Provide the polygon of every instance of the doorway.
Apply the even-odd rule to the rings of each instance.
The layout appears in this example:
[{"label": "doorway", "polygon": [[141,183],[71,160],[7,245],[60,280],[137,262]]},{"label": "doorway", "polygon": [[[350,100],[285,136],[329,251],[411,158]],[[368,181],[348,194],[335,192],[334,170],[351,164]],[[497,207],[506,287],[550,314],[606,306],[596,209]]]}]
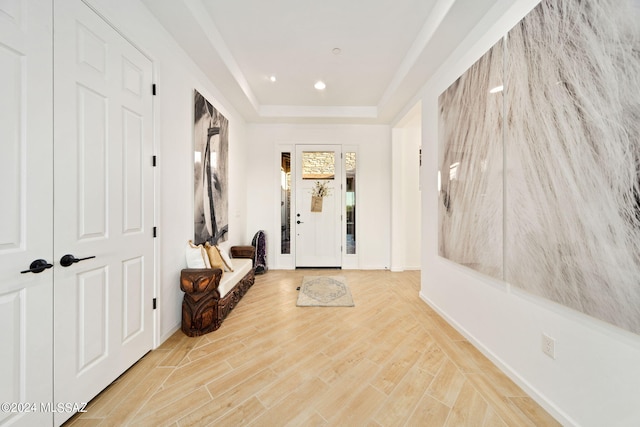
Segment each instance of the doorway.
[{"label": "doorway", "polygon": [[391,271],[418,270],[421,265],[421,244],[422,240],[421,214],[422,208],[421,185],[422,178],[421,169],[421,149],[422,109],[420,101],[408,112],[392,130],[392,174],[391,233]]},{"label": "doorway", "polygon": [[342,267],[343,192],[342,183],[342,149],[340,145],[296,145],[295,186],[296,199],[293,220],[295,232],[295,267]]}]

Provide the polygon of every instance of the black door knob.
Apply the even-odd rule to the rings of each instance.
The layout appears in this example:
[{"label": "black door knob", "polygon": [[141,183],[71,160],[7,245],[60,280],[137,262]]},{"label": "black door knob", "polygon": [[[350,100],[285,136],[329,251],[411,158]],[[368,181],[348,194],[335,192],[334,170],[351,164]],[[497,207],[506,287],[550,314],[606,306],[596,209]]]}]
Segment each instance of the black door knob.
[{"label": "black door knob", "polygon": [[304,223],[299,220],[297,220],[296,223],[299,224]]},{"label": "black door knob", "polygon": [[75,256],[70,254],[65,254],[60,260],[60,264],[64,267],[68,267],[77,262],[89,259],[95,258],[95,256],[91,256],[83,258],[75,258]]},{"label": "black door knob", "polygon": [[30,264],[30,268],[27,270],[21,271],[21,274],[28,273],[40,273],[44,271],[46,269],[53,267],[53,265],[48,263],[46,260],[42,259],[38,259],[34,261]]}]

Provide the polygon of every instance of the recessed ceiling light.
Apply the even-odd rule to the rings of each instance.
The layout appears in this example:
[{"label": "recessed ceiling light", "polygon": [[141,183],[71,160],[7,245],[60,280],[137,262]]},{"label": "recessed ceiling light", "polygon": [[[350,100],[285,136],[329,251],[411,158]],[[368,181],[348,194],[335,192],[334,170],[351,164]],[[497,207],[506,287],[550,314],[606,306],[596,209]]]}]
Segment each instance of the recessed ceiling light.
[{"label": "recessed ceiling light", "polygon": [[275,75],[271,75],[269,78],[271,82],[276,82],[276,77]]},{"label": "recessed ceiling light", "polygon": [[322,81],[317,81],[314,85],[314,87],[318,90],[324,90],[326,88],[326,84]]},{"label": "recessed ceiling light", "polygon": [[341,54],[341,49],[337,47],[332,49],[332,53],[335,55],[337,55]]}]

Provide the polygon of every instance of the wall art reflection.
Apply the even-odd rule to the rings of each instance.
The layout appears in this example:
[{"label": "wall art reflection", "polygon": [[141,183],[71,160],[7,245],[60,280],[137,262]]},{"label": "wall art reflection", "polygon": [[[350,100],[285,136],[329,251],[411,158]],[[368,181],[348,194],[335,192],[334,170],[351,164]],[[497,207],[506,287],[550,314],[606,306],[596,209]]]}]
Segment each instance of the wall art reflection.
[{"label": "wall art reflection", "polygon": [[[491,172],[469,174],[476,183],[461,185],[460,175],[451,175],[452,165],[468,160],[467,168],[494,152],[493,145],[502,145],[501,138],[478,132],[488,121],[480,106],[468,113],[448,112],[449,104],[442,103],[457,82],[441,96],[441,132],[446,140],[441,164],[442,186],[440,197],[440,255],[486,273],[498,256],[486,257],[501,245],[488,235],[504,220],[504,278],[508,283],[636,333],[640,333],[640,6],[637,0],[555,0],[541,2],[507,34],[505,39],[504,113],[504,169],[493,168],[498,181],[504,178],[504,217],[499,200],[488,204],[484,197],[494,189]],[[461,100],[451,105],[477,104],[482,91],[474,91],[475,95],[461,93]],[[474,73],[491,75],[496,67],[490,62],[480,60]]]},{"label": "wall art reflection", "polygon": [[214,245],[227,239],[228,227],[228,120],[203,97],[198,91],[194,91],[194,227],[194,242],[198,244],[207,241]]}]

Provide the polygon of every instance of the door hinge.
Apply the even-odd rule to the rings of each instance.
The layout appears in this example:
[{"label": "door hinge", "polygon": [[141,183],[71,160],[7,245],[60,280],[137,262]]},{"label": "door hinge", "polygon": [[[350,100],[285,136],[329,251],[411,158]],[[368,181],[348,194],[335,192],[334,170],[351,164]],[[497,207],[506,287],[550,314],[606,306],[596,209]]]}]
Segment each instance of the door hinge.
[{"label": "door hinge", "polygon": [[154,155],[152,157],[152,166],[155,167],[157,166],[157,157],[158,156]]},{"label": "door hinge", "polygon": [[153,298],[153,309],[154,311],[157,307],[157,299],[155,298]]},{"label": "door hinge", "polygon": [[155,225],[153,228],[153,238],[156,238],[157,236],[157,228]]},{"label": "door hinge", "polygon": [[152,95],[154,95],[154,97],[157,93],[157,89],[156,84],[152,84]]}]

